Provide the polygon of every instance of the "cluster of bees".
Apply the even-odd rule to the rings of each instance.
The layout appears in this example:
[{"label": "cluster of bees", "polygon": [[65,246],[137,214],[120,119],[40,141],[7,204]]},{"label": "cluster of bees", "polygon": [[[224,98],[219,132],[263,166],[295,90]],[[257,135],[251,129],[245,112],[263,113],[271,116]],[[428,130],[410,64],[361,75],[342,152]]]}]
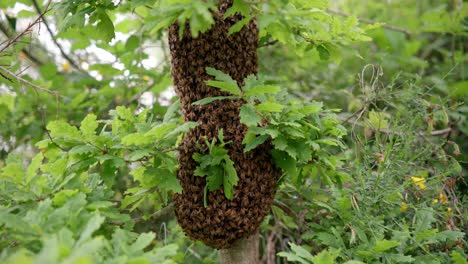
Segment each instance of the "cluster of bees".
[{"label": "cluster of bees", "polygon": [[[280,170],[276,168],[269,153],[271,148],[270,143],[266,143],[247,153],[243,151],[242,141],[247,129],[239,120],[239,107],[244,103],[240,100],[224,100],[193,107],[192,102],[208,97],[229,95],[204,83],[211,78],[204,69],[210,67],[220,70],[229,75],[241,85],[244,78],[251,74],[257,74],[257,54],[258,30],[257,23],[254,19],[239,32],[228,36],[228,29],[242,18],[239,14],[223,20],[223,15],[227,8],[232,5],[232,0],[220,0],[219,11],[214,15],[215,23],[211,29],[195,38],[191,37],[188,23],[183,37],[179,38],[179,27],[176,23],[169,28],[169,41],[172,59],[172,75],[185,120],[198,122],[199,126],[186,133],[180,146],[178,178],[183,188],[183,193],[174,195],[175,211],[179,224],[187,235],[194,240],[200,240],[214,248],[227,248],[237,239],[251,235],[257,230],[263,219],[269,212],[274,196],[277,181],[280,175]],[[222,188],[207,194],[207,207],[204,207],[204,190],[206,183],[206,178],[194,176],[194,171],[198,164],[192,159],[193,153],[205,151],[204,137],[210,141],[217,136],[219,129],[223,129],[225,142],[232,142],[225,146],[235,166],[239,181],[234,190],[234,198],[228,201]]]}]

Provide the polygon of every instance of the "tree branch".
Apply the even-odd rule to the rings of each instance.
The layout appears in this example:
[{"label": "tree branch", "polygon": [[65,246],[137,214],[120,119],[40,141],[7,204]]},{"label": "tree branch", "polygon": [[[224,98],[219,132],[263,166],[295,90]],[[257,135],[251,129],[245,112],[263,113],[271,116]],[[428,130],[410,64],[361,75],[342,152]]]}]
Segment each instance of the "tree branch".
[{"label": "tree branch", "polygon": [[19,76],[13,72],[2,66],[0,66],[0,70],[7,74],[18,81],[18,82],[23,83],[32,88],[36,90],[42,91],[48,93],[57,97],[57,98],[62,97],[57,91],[50,90],[46,88],[39,86]]},{"label": "tree branch", "polygon": [[[63,57],[69,62],[72,67],[80,71],[82,71],[82,70],[74,60],[65,52],[63,48],[58,42],[47,21],[43,16],[42,21],[50,35],[52,40],[54,43],[58,48]],[[43,14],[40,7],[37,2],[36,0],[32,0],[34,7],[38,14]],[[47,6],[46,9],[47,11]]]},{"label": "tree branch", "polygon": [[279,40],[271,40],[269,41],[265,43],[264,43],[257,48],[260,48],[269,46],[274,45],[279,42],[277,41]]},{"label": "tree branch", "polygon": [[[34,55],[26,48],[22,48],[22,50],[21,50],[31,62],[38,66],[42,66],[44,63],[38,58]],[[12,35],[9,31],[8,27],[7,27],[2,23],[0,21],[0,30],[7,38],[11,38],[12,36]]]},{"label": "tree branch", "polygon": [[31,33],[32,32],[32,28],[41,21],[48,10],[49,4],[50,6],[50,1],[48,1],[46,5],[46,8],[44,12],[40,13],[39,14],[39,15],[33,22],[29,23],[25,30],[13,37],[7,35],[8,38],[9,36],[9,39],[3,43],[2,42],[3,47],[1,48],[0,49],[0,53],[4,51],[8,48],[15,43],[19,42],[19,40],[27,34]]},{"label": "tree branch", "polygon": [[[1,43],[0,42],[0,46],[5,45],[0,49],[0,53],[5,51],[8,48],[15,43],[20,42],[20,39],[25,35],[31,32],[32,27],[39,23],[41,18],[44,16],[45,12],[43,12],[32,23],[30,23],[26,29],[18,35],[14,36],[15,34],[8,26],[1,22],[0,23],[0,30],[7,38],[7,40]],[[34,55],[33,55],[26,47],[22,49],[22,51],[32,62],[38,66],[42,66],[44,63],[38,58]],[[47,5],[47,8],[50,3],[50,0]]]},{"label": "tree branch", "polygon": [[[150,219],[153,221],[157,221],[161,219],[162,218],[174,215],[174,202],[170,202],[166,207],[164,207],[158,211],[157,211],[151,215],[149,219]],[[143,217],[138,217],[131,220],[136,223],[143,221],[144,221]]]},{"label": "tree branch", "polygon": [[277,207],[283,211],[283,212],[292,217],[296,220],[298,220],[298,217],[296,213],[286,204],[280,201],[275,199],[274,201],[273,199],[273,205]]}]

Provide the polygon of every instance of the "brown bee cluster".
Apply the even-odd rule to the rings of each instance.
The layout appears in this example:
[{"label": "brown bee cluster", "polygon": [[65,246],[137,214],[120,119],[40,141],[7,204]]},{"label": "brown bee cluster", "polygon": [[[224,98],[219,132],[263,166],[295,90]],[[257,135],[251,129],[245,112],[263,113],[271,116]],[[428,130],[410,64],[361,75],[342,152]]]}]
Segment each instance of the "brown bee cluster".
[{"label": "brown bee cluster", "polygon": [[[198,122],[199,126],[186,133],[180,146],[178,178],[183,188],[183,193],[174,195],[175,211],[179,224],[190,238],[201,241],[214,248],[227,248],[237,239],[248,236],[255,232],[269,211],[274,197],[276,185],[280,172],[275,166],[269,152],[271,145],[266,143],[247,153],[243,152],[242,141],[246,133],[247,127],[240,123],[239,108],[243,102],[239,100],[223,100],[200,106],[192,106],[193,102],[208,97],[228,95],[204,83],[211,78],[204,69],[210,67],[220,70],[229,75],[241,85],[244,78],[251,74],[257,74],[257,52],[258,32],[257,23],[254,19],[239,32],[228,36],[228,29],[241,19],[240,14],[223,20],[223,14],[232,4],[232,0],[220,0],[219,11],[214,14],[215,23],[211,29],[193,39],[187,27],[182,38],[179,38],[179,25],[171,25],[169,32],[169,41],[172,59],[172,74],[175,88],[180,100],[185,120]],[[217,136],[219,129],[223,129],[226,142],[231,141],[226,147],[233,162],[240,181],[235,187],[233,201],[226,198],[222,189],[208,193],[206,209],[203,203],[206,178],[194,176],[194,171],[198,164],[191,158],[195,152],[201,152],[197,147],[197,142],[202,144],[206,136],[210,141]]]}]

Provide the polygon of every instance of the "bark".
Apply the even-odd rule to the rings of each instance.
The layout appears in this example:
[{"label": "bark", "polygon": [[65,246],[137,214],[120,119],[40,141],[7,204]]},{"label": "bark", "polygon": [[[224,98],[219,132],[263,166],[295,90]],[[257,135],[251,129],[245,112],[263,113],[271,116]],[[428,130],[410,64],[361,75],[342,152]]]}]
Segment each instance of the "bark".
[{"label": "bark", "polygon": [[258,231],[249,237],[240,239],[233,244],[231,248],[227,249],[223,249],[219,250],[219,256],[220,264],[257,264],[259,260],[259,233]]}]

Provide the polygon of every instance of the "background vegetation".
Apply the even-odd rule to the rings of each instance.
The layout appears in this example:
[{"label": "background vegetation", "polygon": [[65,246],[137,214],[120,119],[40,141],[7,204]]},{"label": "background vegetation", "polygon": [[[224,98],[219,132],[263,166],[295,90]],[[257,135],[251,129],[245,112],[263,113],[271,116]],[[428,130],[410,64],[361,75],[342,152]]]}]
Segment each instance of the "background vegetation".
[{"label": "background vegetation", "polygon": [[[278,188],[275,205],[261,227],[261,254],[263,263],[412,263],[467,263],[467,215],[468,105],[467,57],[468,39],[468,6],[460,0],[366,0],[326,1],[277,0],[273,1],[243,1],[250,9],[238,12],[259,16],[261,35],[259,52],[260,72],[269,82],[284,88],[292,98],[305,104],[323,105],[326,113],[321,114],[323,125],[347,133],[339,143],[321,145],[321,162],[305,164],[300,171],[284,177]],[[176,147],[181,135],[194,125],[182,121],[172,89],[165,29],[175,18],[188,19],[194,35],[209,28],[212,1],[140,0],[129,1],[89,0],[48,2],[20,0],[0,2],[0,259],[1,263],[217,263],[217,252],[200,243],[186,239],[171,213],[171,194],[181,190],[175,176],[177,168]],[[327,120],[332,109],[341,109]]]}]

